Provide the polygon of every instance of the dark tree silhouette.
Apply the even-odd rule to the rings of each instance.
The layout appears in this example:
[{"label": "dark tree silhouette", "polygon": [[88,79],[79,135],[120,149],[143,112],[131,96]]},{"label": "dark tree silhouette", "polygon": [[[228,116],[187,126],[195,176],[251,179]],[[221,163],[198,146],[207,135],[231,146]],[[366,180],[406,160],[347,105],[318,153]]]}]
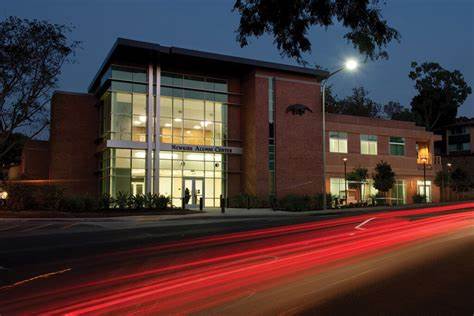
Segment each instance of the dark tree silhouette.
[{"label": "dark tree silhouette", "polygon": [[383,106],[383,111],[387,119],[397,120],[402,121],[414,121],[414,116],[410,109],[403,106],[398,102],[394,101],[389,101],[388,103]]},{"label": "dark tree silhouette", "polygon": [[375,173],[373,176],[374,184],[374,188],[382,192],[385,197],[388,191],[391,190],[395,183],[395,174],[392,169],[389,163],[384,161],[380,161],[375,168]]},{"label": "dark tree silhouette", "polygon": [[351,115],[369,117],[376,118],[382,116],[381,106],[376,102],[372,100],[369,96],[369,92],[362,87],[357,87],[352,90],[352,95],[347,96],[343,99],[338,99],[331,95],[332,100],[332,104],[326,110],[333,113]]},{"label": "dark tree silhouette", "polygon": [[371,59],[388,58],[388,53],[384,50],[388,43],[394,40],[399,41],[400,35],[394,28],[390,27],[382,17],[380,4],[378,0],[285,0],[281,1],[269,0],[236,0],[234,8],[241,16],[237,39],[242,47],[248,45],[248,38],[252,36],[259,37],[266,33],[271,34],[281,54],[295,59],[300,63],[305,63],[302,54],[311,51],[311,43],[307,36],[310,27],[315,26],[326,28],[337,22],[349,30],[344,36],[361,54]]},{"label": "dark tree silhouette", "polygon": [[408,77],[415,81],[415,87],[418,92],[413,98],[411,102],[412,111],[418,124],[424,126],[431,131],[435,130],[450,123],[454,123],[456,118],[458,109],[463,103],[472,90],[466,83],[462,74],[458,70],[450,71],[443,68],[437,63],[430,62],[426,62],[420,65],[413,61],[411,65],[412,69]]},{"label": "dark tree silhouette", "polygon": [[0,162],[4,162],[6,156],[17,144],[13,136],[16,132],[21,132],[28,138],[36,136],[47,127],[49,115],[47,106],[50,100],[51,91],[55,86],[63,64],[70,61],[78,42],[68,40],[66,35],[72,31],[70,27],[41,21],[21,19],[16,17],[9,17],[0,22],[0,151]]}]

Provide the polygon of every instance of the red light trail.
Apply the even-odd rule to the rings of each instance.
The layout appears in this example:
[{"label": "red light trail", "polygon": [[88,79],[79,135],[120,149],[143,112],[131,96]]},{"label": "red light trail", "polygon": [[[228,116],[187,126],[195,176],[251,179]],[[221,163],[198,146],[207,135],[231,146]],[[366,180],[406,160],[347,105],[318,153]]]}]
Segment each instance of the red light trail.
[{"label": "red light trail", "polygon": [[[377,253],[390,251],[404,245],[472,226],[474,203],[465,203],[456,205],[397,211],[347,217],[294,225],[241,232],[174,242],[93,256],[70,262],[74,269],[74,265],[81,261],[90,261],[90,266],[106,263],[112,267],[133,257],[139,262],[130,268],[122,267],[114,275],[104,274],[100,271],[66,283],[53,290],[46,290],[30,295],[16,295],[8,301],[8,309],[50,315],[131,314],[183,314],[196,313],[290,281],[295,277],[353,263],[362,258]],[[7,293],[0,293],[0,299]],[[17,293],[22,293],[19,287]]]}]

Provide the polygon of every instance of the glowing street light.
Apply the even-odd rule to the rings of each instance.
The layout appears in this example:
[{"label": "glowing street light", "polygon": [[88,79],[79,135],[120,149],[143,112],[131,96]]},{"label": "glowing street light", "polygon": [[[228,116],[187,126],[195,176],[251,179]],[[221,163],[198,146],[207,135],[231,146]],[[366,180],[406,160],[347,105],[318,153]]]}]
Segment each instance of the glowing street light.
[{"label": "glowing street light", "polygon": [[357,60],[353,59],[348,59],[345,63],[345,68],[350,71],[353,71],[358,68],[358,64]]},{"label": "glowing street light", "polygon": [[323,160],[322,158],[323,175],[322,179],[323,183],[323,209],[327,209],[326,202],[327,198],[326,195],[326,134],[325,109],[326,105],[325,104],[325,90],[328,79],[337,73],[344,70],[351,71],[355,71],[358,67],[358,63],[356,59],[348,59],[344,64],[344,66],[334,71],[327,76],[323,81],[321,86],[322,92],[322,135],[323,139],[322,146],[322,150]]}]

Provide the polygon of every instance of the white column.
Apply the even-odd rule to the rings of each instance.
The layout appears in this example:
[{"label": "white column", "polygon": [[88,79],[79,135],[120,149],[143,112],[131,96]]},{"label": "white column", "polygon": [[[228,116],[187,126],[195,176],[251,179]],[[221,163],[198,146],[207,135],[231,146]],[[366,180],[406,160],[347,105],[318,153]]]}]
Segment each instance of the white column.
[{"label": "white column", "polygon": [[147,114],[147,143],[146,166],[146,192],[149,193],[151,192],[151,185],[152,181],[151,177],[152,173],[152,148],[153,144],[152,140],[153,130],[153,113],[154,109],[153,80],[153,65],[149,63],[148,68],[148,91]]},{"label": "white column", "polygon": [[154,169],[155,169],[153,181],[154,186],[154,193],[159,194],[160,190],[159,189],[159,167],[160,145],[160,103],[161,87],[160,89],[161,81],[161,69],[158,64],[156,67],[156,99],[154,112],[155,114],[155,126],[154,133],[155,137],[154,142],[155,140],[154,146],[155,150],[154,157]]}]

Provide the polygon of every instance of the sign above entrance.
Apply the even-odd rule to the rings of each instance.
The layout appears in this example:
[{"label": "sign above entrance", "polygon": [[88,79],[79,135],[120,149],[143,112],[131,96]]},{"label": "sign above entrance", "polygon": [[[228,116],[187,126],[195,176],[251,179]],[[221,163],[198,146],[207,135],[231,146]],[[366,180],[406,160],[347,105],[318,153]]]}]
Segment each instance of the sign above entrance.
[{"label": "sign above entrance", "polygon": [[202,152],[206,152],[226,154],[242,154],[242,149],[238,147],[211,146],[203,145],[188,145],[182,144],[184,145],[178,144],[160,144],[160,150],[168,150],[181,151]]}]

